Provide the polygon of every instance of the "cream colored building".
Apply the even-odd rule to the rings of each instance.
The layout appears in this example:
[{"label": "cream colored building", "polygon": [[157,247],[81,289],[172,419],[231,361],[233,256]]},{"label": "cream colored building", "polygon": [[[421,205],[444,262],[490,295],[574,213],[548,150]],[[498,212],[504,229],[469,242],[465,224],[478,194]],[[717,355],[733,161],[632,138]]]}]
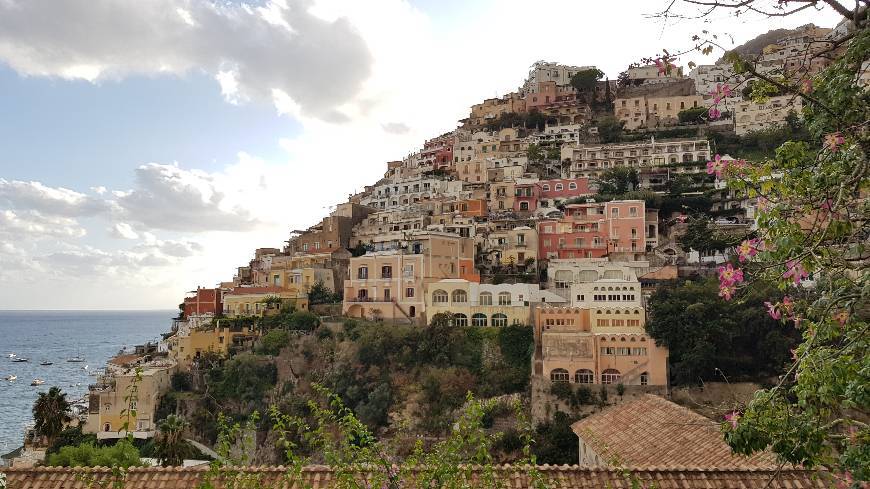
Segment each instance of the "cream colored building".
[{"label": "cream colored building", "polygon": [[[277,286],[255,287],[237,287],[226,293],[223,298],[223,314],[229,317],[250,316],[262,316],[270,310],[280,309],[282,305],[291,305],[297,309],[308,309],[308,303],[307,293],[301,282],[298,287],[281,287]],[[282,300],[280,305],[267,303],[268,299],[277,297]],[[309,283],[311,278],[315,276],[310,274]]]},{"label": "cream colored building", "polygon": [[457,326],[490,326],[499,327],[515,324],[532,325],[532,307],[537,303],[566,304],[566,299],[542,289],[536,284],[482,284],[460,279],[447,279],[429,283],[426,292],[426,313],[427,323],[436,313],[451,313]]},{"label": "cream colored building", "polygon": [[538,231],[528,226],[518,226],[510,229],[496,229],[489,232],[484,243],[484,250],[489,253],[493,263],[504,265],[509,264],[522,264],[528,259],[537,259],[538,253]]},{"label": "cream colored building", "polygon": [[610,144],[570,144],[562,146],[561,157],[563,161],[570,160],[569,174],[571,178],[594,178],[607,169],[619,167],[638,168],[636,169],[670,167],[674,173],[701,173],[706,171],[706,162],[710,159],[711,150],[709,142],[705,139],[675,139],[659,140],[652,139],[626,143]]},{"label": "cream colored building", "polygon": [[625,129],[632,130],[675,125],[679,122],[678,117],[679,111],[704,106],[703,97],[696,94],[688,95],[642,95],[634,97],[618,98],[614,100],[614,107],[615,115],[623,124]]},{"label": "cream colored building", "polygon": [[[172,375],[177,370],[175,362],[166,359],[147,361],[144,356],[132,360],[130,355],[121,355],[108,362],[106,373],[98,379],[97,383],[90,386],[88,420],[83,429],[84,433],[95,433],[98,439],[116,439],[125,437],[130,432],[134,438],[140,439],[153,437],[156,433],[158,420],[155,415],[161,395],[170,389]],[[124,399],[131,393],[130,388],[134,381],[137,389],[135,399]],[[136,368],[141,368],[140,380],[136,380]],[[126,431],[121,431],[125,423],[129,423]],[[132,409],[136,411],[134,417],[131,410],[128,418],[127,412]]]},{"label": "cream colored building", "polygon": [[[220,319],[217,319],[210,325],[185,331],[179,331],[174,335],[166,340],[169,358],[176,363],[180,371],[189,371],[196,360],[206,353],[212,353],[224,357],[228,356],[229,348],[239,339],[257,336],[249,327],[232,328],[228,327],[219,327]],[[213,325],[215,321],[219,326]]]},{"label": "cream colored building", "polygon": [[803,107],[802,98],[789,95],[768,98],[764,103],[756,103],[752,101],[745,101],[735,104],[733,108],[736,134],[743,135],[753,131],[762,130],[783,125],[789,113],[794,111],[799,117]]}]

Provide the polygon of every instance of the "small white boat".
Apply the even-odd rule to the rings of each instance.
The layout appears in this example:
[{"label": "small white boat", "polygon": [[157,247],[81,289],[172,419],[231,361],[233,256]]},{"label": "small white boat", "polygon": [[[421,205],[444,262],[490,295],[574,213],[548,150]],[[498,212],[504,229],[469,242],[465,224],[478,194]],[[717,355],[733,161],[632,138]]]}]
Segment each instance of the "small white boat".
[{"label": "small white boat", "polygon": [[44,361],[39,364],[42,366],[48,366],[53,365],[53,362],[48,361]]},{"label": "small white boat", "polygon": [[22,357],[15,357],[17,358],[13,358],[12,362],[19,363],[28,362],[29,360],[29,359]]},{"label": "small white boat", "polygon": [[16,356],[16,354],[14,353],[9,353],[8,356],[10,358],[15,358]]},{"label": "small white boat", "polygon": [[11,382],[17,380],[17,376],[13,375],[8,375],[3,379]]},{"label": "small white boat", "polygon": [[88,371],[89,367],[90,366],[86,365],[82,367],[82,370]]},{"label": "small white boat", "polygon": [[30,385],[33,386],[37,386],[44,385],[45,383],[45,381],[41,379],[34,379],[31,383]]},{"label": "small white boat", "polygon": [[77,356],[67,359],[67,362],[76,363],[80,363],[85,361],[86,360],[79,355],[75,355]]}]

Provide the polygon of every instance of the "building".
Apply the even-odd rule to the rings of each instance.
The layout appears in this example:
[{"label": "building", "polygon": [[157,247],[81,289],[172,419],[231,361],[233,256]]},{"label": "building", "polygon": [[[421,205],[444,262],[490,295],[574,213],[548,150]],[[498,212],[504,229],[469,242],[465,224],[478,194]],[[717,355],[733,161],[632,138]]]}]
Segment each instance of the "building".
[{"label": "building", "polygon": [[620,167],[636,168],[640,171],[646,168],[666,168],[675,173],[704,173],[706,169],[706,162],[710,160],[711,151],[709,142],[705,139],[679,139],[657,140],[653,136],[651,139],[627,143],[568,145],[562,146],[561,159],[570,161],[569,173],[572,178],[595,178],[608,169]]},{"label": "building", "polygon": [[559,218],[548,218],[539,220],[537,225],[539,240],[538,256],[541,261],[556,258],[600,258],[614,252],[627,252],[639,255],[654,248],[658,242],[658,218],[657,211],[651,210],[647,213],[644,200],[624,200],[599,203],[593,202],[566,205],[563,216]]},{"label": "building", "polygon": [[425,141],[423,150],[420,153],[422,164],[425,168],[433,170],[442,169],[450,169],[453,165],[454,159],[453,155],[454,139],[454,134],[450,132],[429,140]]},{"label": "building", "polygon": [[654,65],[646,65],[644,66],[637,66],[629,67],[626,72],[627,78],[631,85],[645,85],[663,83],[668,83],[682,79],[682,68],[675,67],[668,72],[660,70],[658,66]]},{"label": "building", "polygon": [[[97,382],[89,386],[89,399],[88,420],[83,429],[84,433],[94,433],[99,440],[125,438],[129,434],[123,427],[126,422],[130,433],[134,438],[150,438],[156,434],[158,420],[155,415],[161,395],[170,389],[172,374],[177,371],[176,363],[168,359],[152,359],[148,356],[128,355],[120,355],[108,361],[105,374],[98,378]],[[130,396],[130,387],[135,381],[137,389],[135,403],[124,397]],[[135,409],[135,414],[128,412],[130,408]],[[137,369],[141,369],[139,375],[137,380]]]},{"label": "building", "polygon": [[561,307],[539,306],[535,309],[535,344],[539,345],[536,362],[540,361],[540,372],[552,382],[568,382],[582,384],[610,384],[664,386],[668,385],[667,364],[668,353],[666,348],[657,346],[641,327],[601,328],[593,326],[592,317],[595,310],[581,307]]},{"label": "building", "polygon": [[526,111],[525,101],[519,93],[513,92],[498,98],[485,99],[482,103],[472,105],[470,114],[468,118],[462,120],[465,126],[478,127],[484,126],[489,122],[499,118],[502,114],[509,113],[520,113]]},{"label": "building", "polygon": [[699,414],[656,395],[644,394],[639,398],[606,408],[574,423],[571,428],[578,437],[579,447],[579,465],[589,467],[614,467],[614,461],[618,460],[619,466],[633,469],[672,469],[680,467],[691,467],[708,470],[774,470],[781,467],[772,453],[762,452],[749,456],[734,454],[725,440],[717,423]]},{"label": "building", "polygon": [[[591,259],[587,258],[576,258],[574,259],[554,259],[548,261],[547,288],[571,301],[571,305],[588,308],[600,305],[610,306],[614,299],[620,305],[643,308],[643,302],[639,294],[640,284],[638,277],[650,271],[649,261],[611,261],[606,258]],[[617,290],[627,289],[627,294],[635,297],[610,299],[606,295],[615,295],[615,292],[605,293],[608,287],[617,287]]]},{"label": "building", "polygon": [[527,226],[522,225],[511,228],[489,230],[481,247],[482,254],[486,255],[490,262],[497,265],[512,265],[523,264],[530,260],[534,262],[538,255],[538,238],[536,229]]},{"label": "building", "polygon": [[557,86],[563,86],[570,85],[571,78],[578,72],[595,69],[595,66],[574,66],[564,65],[553,62],[537,61],[531,67],[524,83],[520,90],[521,93],[526,94],[534,92],[541,83],[552,82]]},{"label": "building", "polygon": [[532,325],[531,309],[538,303],[563,304],[567,302],[562,297],[542,289],[536,284],[483,284],[461,279],[446,279],[429,283],[426,292],[426,313],[427,323],[438,313],[449,313],[453,315],[455,325],[483,327],[487,326],[500,327],[510,325]]},{"label": "building", "polygon": [[[338,205],[335,210],[318,224],[304,231],[294,231],[294,235],[288,240],[284,250],[285,254],[306,253],[328,253],[343,248],[348,248],[353,227],[367,217],[374,210],[364,205],[352,203],[344,203]],[[363,204],[370,203],[364,200]]]},{"label": "building", "polygon": [[[714,96],[711,94],[716,92],[718,86],[728,84],[730,87],[736,87],[739,82],[730,63],[720,63],[722,64],[704,65],[699,65],[690,71],[689,77],[694,81],[696,92],[703,98],[705,106],[712,105]],[[725,98],[729,103],[739,101],[742,97],[741,90],[734,88],[731,97]]]},{"label": "building", "polygon": [[169,358],[173,360],[180,371],[187,372],[202,355],[210,353],[223,357],[228,355],[230,347],[251,339],[257,335],[248,326],[219,327],[220,320],[216,320],[218,325],[213,324],[185,331],[178,331],[166,340]]},{"label": "building", "polygon": [[436,231],[408,232],[392,249],[370,252],[350,260],[350,278],[345,281],[342,313],[347,316],[419,324],[425,311],[425,288],[428,283],[447,278],[462,278],[472,281],[480,281],[474,266],[474,245],[471,239],[448,233]]},{"label": "building", "polygon": [[[290,289],[279,286],[264,286],[260,287],[238,287],[224,294],[224,305],[223,314],[229,317],[254,316],[263,316],[267,311],[280,309],[281,305],[291,305],[297,309],[308,309],[307,295],[301,289]],[[280,303],[270,301],[276,298]]]},{"label": "building", "polygon": [[198,287],[195,291],[188,292],[183,301],[183,311],[185,317],[204,315],[215,315],[221,313],[223,309],[222,302],[222,292],[220,288],[206,288]]},{"label": "building", "polygon": [[798,118],[803,106],[802,98],[788,95],[770,97],[762,103],[757,103],[753,101],[743,101],[735,104],[734,108],[735,134],[744,135],[750,132],[781,126],[786,123],[787,118],[791,112]]},{"label": "building", "polygon": [[664,83],[657,83],[627,88],[620,91],[614,101],[614,115],[622,122],[625,129],[631,131],[646,128],[651,128],[676,125],[679,121],[678,115],[680,111],[703,106],[703,98],[695,90],[694,80],[689,79],[682,79]]}]

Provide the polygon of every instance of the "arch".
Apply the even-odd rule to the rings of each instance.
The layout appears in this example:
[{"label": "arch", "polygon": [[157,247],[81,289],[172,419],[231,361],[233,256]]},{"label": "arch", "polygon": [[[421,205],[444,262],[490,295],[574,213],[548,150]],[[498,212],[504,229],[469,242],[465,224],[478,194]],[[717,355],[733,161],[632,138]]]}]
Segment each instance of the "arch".
[{"label": "arch", "polygon": [[454,325],[456,326],[463,327],[468,326],[468,318],[465,314],[459,313],[457,313],[453,315],[454,321]]},{"label": "arch", "polygon": [[348,309],[346,313],[347,317],[355,317],[364,318],[364,310],[362,306],[358,304],[352,304]]},{"label": "arch", "polygon": [[480,313],[475,313],[472,317],[472,325],[474,326],[483,327],[487,326],[487,315]]},{"label": "arch", "polygon": [[569,374],[567,370],[558,368],[551,371],[550,376],[550,380],[553,382],[569,382]]},{"label": "arch", "polygon": [[489,292],[482,292],[479,296],[479,304],[482,305],[492,305],[492,294]]},{"label": "arch", "polygon": [[507,326],[507,316],[501,313],[497,313],[492,315],[491,320],[491,325],[495,327],[502,327]]},{"label": "arch", "polygon": [[595,379],[594,374],[591,370],[587,369],[580,369],[575,372],[575,383],[584,384],[593,384]]},{"label": "arch", "polygon": [[[599,275],[597,271],[593,270],[583,270],[579,272],[579,282],[594,282],[599,279]],[[596,286],[593,290],[599,290]]]},{"label": "arch", "polygon": [[644,372],[640,374],[640,385],[649,385],[649,374],[648,372]]},{"label": "arch", "polygon": [[111,424],[107,422],[107,423],[104,424],[104,431],[106,432],[110,432],[111,430]]},{"label": "arch", "polygon": [[612,384],[619,383],[621,378],[621,374],[619,370],[613,369],[607,369],[602,372],[601,377],[601,384]]},{"label": "arch", "polygon": [[467,301],[467,293],[463,290],[454,290],[452,293],[452,302],[455,303],[466,303]]},{"label": "arch", "polygon": [[443,303],[447,303],[449,299],[448,293],[442,289],[438,289],[432,292],[432,302],[435,304]]}]

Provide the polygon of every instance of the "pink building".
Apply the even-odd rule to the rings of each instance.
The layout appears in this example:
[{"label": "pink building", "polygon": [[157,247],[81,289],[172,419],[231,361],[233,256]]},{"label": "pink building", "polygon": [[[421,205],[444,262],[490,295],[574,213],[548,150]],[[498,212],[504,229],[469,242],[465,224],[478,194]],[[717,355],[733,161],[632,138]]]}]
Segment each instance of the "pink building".
[{"label": "pink building", "polygon": [[426,141],[421,152],[421,160],[424,165],[433,169],[446,168],[451,168],[453,164],[453,152],[454,138],[452,133],[448,133]]},{"label": "pink building", "polygon": [[515,190],[514,210],[520,212],[533,212],[542,207],[554,209],[558,206],[571,199],[592,195],[587,178],[572,178],[568,179],[555,179],[529,183],[516,183]]},{"label": "pink building", "polygon": [[646,212],[644,200],[626,200],[601,203],[567,204],[563,217],[558,219],[546,219],[538,222],[539,246],[539,259],[568,258],[595,258],[607,256],[611,252],[635,252],[639,254],[657,245],[657,211],[652,210]]}]

